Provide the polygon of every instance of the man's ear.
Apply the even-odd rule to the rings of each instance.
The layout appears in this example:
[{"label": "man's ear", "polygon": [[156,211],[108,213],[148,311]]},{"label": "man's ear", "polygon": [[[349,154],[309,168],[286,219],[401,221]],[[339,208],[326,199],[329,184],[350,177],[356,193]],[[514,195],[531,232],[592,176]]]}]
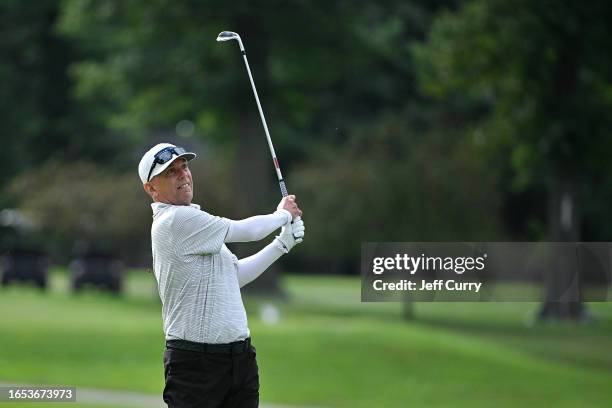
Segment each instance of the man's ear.
[{"label": "man's ear", "polygon": [[143,186],[144,190],[151,196],[153,197],[153,194],[157,191],[155,186],[154,184],[150,182],[147,182],[143,184]]}]

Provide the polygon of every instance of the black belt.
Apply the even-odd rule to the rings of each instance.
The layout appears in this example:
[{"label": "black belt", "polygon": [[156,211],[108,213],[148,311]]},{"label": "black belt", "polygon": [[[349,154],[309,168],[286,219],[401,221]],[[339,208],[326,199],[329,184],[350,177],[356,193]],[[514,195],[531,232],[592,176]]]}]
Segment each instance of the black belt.
[{"label": "black belt", "polygon": [[250,337],[247,339],[230,343],[222,344],[211,344],[194,342],[178,339],[166,341],[166,347],[172,349],[176,349],[196,352],[218,354],[240,354],[248,350],[251,343]]}]

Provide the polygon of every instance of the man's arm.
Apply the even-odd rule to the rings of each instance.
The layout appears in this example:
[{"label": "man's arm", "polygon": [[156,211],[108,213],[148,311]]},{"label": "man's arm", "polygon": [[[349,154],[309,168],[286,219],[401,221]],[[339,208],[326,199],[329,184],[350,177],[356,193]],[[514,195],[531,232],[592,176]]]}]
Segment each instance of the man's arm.
[{"label": "man's arm", "polygon": [[274,213],[266,215],[260,215],[237,221],[230,220],[230,225],[227,234],[225,238],[225,242],[247,242],[260,240],[282,226],[288,224],[295,218],[303,214],[297,205],[294,195],[289,195],[281,200]]},{"label": "man's arm", "polygon": [[[283,227],[280,235],[275,238],[272,242],[257,253],[249,257],[238,260],[237,267],[237,271],[239,286],[242,287],[255,279],[263,273],[267,268],[284,254],[289,252],[296,244],[302,241],[305,231],[304,222],[301,220],[292,224],[290,223]],[[298,242],[294,238],[298,238]]]},{"label": "man's arm", "polygon": [[291,213],[285,209],[280,209],[271,214],[254,216],[241,220],[231,220],[225,242],[244,242],[257,241],[262,239],[285,224],[290,223],[292,219]]}]

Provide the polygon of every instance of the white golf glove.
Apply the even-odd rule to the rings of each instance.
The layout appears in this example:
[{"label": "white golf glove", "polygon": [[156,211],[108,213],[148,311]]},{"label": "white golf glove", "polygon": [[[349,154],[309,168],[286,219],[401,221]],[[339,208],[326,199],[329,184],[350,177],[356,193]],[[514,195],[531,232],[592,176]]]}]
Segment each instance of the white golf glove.
[{"label": "white golf glove", "polygon": [[280,235],[277,236],[276,239],[280,245],[279,247],[284,253],[288,253],[295,245],[301,243],[305,234],[305,228],[303,220],[300,219],[292,223],[286,224],[282,229]]}]

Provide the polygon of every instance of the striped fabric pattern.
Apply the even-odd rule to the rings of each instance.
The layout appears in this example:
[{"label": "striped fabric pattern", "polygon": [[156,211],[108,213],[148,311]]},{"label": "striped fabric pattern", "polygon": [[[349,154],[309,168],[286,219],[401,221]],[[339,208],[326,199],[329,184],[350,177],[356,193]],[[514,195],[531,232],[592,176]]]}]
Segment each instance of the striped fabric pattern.
[{"label": "striped fabric pattern", "polygon": [[237,275],[237,258],[224,243],[231,221],[200,210],[199,205],[177,206],[161,203],[152,203],[153,221],[151,232],[154,273],[157,281],[162,307],[163,326],[166,339],[182,339],[197,342],[214,344],[225,343],[246,339],[249,335],[246,312],[242,300]]}]

